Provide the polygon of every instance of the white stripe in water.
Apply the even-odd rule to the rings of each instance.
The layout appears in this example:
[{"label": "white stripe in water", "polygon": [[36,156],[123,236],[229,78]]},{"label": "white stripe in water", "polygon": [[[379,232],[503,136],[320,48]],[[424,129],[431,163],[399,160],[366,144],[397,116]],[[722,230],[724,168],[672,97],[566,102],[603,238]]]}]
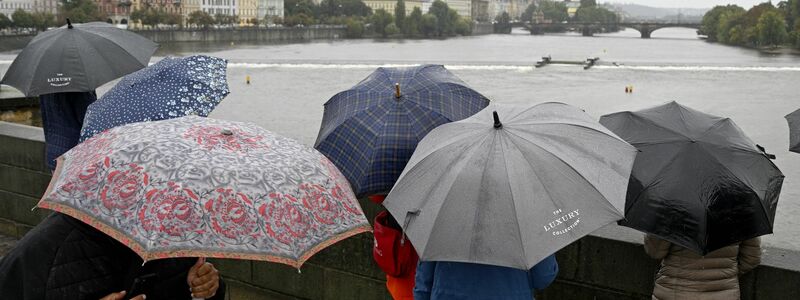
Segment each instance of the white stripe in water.
[{"label": "white stripe in water", "polygon": [[[800,67],[781,67],[747,66],[738,67],[730,66],[671,66],[667,65],[663,66],[653,65],[623,65],[617,66],[601,65],[597,65],[592,68],[610,70],[616,69],[625,70],[664,71],[694,71],[698,72],[711,71],[736,72],[800,72]],[[418,65],[416,64],[329,64],[307,63],[238,63],[232,62],[228,64],[228,68],[243,68],[248,69],[271,68],[306,69],[374,69],[380,67],[409,67]],[[534,66],[506,65],[445,65],[448,69],[455,70],[503,70],[524,72],[533,71]],[[9,65],[14,61],[10,60],[0,60],[0,65]],[[559,65],[555,64],[547,67],[574,67],[576,66]]]},{"label": "white stripe in water", "polygon": [[[613,66],[597,65],[592,68],[605,69],[621,69],[659,71],[746,71],[769,72],[800,72],[800,67],[774,67],[752,66],[739,67],[709,66],[633,66],[624,65],[618,66]],[[295,64],[273,63],[229,63],[228,68],[243,68],[248,69],[271,68],[310,69],[372,69],[380,67],[405,67],[416,66],[416,64],[323,64],[303,63]],[[498,70],[521,71],[530,71],[534,70],[534,66],[504,65],[445,65],[448,69],[455,70]],[[560,65],[555,64],[547,67],[574,67],[576,66]]]}]

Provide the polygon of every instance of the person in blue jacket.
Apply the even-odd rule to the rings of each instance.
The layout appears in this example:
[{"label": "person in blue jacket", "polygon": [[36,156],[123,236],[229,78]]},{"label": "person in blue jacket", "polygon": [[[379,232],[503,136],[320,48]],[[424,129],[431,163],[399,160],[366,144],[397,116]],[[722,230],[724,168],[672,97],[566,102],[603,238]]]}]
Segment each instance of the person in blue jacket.
[{"label": "person in blue jacket", "polygon": [[39,96],[42,121],[42,125],[45,137],[46,150],[46,162],[48,167],[51,171],[55,170],[57,158],[75,146],[79,143],[80,133],[88,106],[98,99],[94,91],[88,92],[72,92],[45,94]]},{"label": "person in blue jacket", "polygon": [[534,291],[543,289],[552,283],[558,272],[558,265],[554,255],[550,255],[527,271],[505,267],[470,263],[435,261],[422,261],[418,266],[415,280],[414,295],[414,300],[439,300],[478,299],[529,300],[534,299]]}]

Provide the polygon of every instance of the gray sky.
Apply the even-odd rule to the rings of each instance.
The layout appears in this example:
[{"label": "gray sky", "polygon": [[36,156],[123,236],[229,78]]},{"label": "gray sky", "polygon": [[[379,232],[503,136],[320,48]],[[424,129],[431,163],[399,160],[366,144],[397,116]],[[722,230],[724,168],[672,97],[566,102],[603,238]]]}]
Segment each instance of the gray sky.
[{"label": "gray sky", "polygon": [[[616,3],[631,3],[655,7],[686,8],[710,8],[717,5],[735,4],[743,7],[747,9],[757,4],[768,1],[766,0],[601,0],[597,3],[603,3],[607,2]],[[776,4],[780,1],[774,0],[772,4]]]}]

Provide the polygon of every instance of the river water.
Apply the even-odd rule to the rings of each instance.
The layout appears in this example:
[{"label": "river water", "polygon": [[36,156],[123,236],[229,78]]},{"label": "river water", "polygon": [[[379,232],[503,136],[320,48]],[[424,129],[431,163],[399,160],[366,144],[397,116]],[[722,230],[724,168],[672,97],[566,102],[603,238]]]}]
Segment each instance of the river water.
[{"label": "river water", "polygon": [[[786,176],[772,235],[764,237],[764,243],[771,246],[800,250],[800,171],[800,155],[788,152],[788,129],[783,116],[800,107],[800,56],[789,54],[763,54],[752,50],[707,43],[697,39],[692,29],[668,28],[654,32],[652,39],[640,39],[638,32],[630,30],[589,38],[568,34],[563,35],[531,36],[519,31],[509,35],[493,35],[437,40],[390,41],[352,40],[276,45],[224,44],[199,44],[187,43],[163,45],[156,56],[202,53],[229,59],[228,77],[232,92],[214,112],[212,117],[253,122],[273,131],[313,145],[323,113],[323,104],[333,95],[354,85],[378,67],[387,65],[442,64],[474,88],[492,100],[503,103],[537,103],[547,101],[558,101],[581,107],[594,117],[623,110],[637,110],[674,100],[705,112],[730,117],[756,142],[779,157],[775,162]],[[590,56],[598,56],[604,64],[585,71],[580,66],[552,65],[538,69],[532,67],[536,60],[549,53],[556,60],[582,60]],[[0,72],[5,72],[16,53],[0,53]],[[623,93],[626,85],[634,86],[634,94]],[[101,94],[110,88],[109,84],[97,90]],[[251,76],[251,85],[244,84],[246,75]]]}]

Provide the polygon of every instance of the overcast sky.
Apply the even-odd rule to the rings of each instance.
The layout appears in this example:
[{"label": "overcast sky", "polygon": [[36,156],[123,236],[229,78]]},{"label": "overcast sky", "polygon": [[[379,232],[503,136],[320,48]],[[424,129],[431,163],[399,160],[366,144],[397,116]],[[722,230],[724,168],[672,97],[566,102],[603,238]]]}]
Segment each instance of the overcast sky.
[{"label": "overcast sky", "polygon": [[[632,3],[656,7],[685,8],[710,8],[717,5],[736,4],[747,9],[757,4],[768,1],[766,0],[601,0],[597,3],[603,3],[607,2],[616,3]],[[776,4],[780,1],[773,1],[773,4]]]}]

